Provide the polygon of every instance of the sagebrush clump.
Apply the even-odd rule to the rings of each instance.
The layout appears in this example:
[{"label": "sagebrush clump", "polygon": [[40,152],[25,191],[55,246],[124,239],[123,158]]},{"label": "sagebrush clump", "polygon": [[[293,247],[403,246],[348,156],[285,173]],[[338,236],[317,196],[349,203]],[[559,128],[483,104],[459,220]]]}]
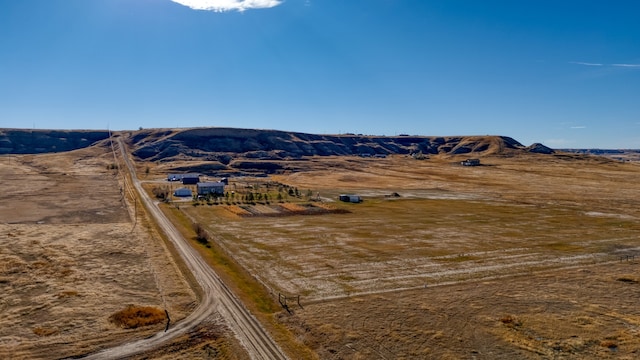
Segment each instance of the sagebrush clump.
[{"label": "sagebrush clump", "polygon": [[138,306],[130,305],[110,316],[109,320],[118,326],[128,329],[133,329],[156,324],[164,322],[166,319],[166,315],[164,311],[158,308],[149,306]]}]

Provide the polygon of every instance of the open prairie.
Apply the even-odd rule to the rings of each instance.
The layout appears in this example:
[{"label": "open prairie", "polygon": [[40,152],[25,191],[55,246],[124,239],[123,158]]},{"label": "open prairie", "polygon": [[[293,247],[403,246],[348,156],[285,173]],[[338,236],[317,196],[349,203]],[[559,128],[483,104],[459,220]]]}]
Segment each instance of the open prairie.
[{"label": "open prairie", "polygon": [[[163,330],[165,326],[165,308],[169,311],[172,321],[178,321],[189,314],[195,303],[196,297],[158,236],[139,213],[134,220],[134,207],[123,198],[120,188],[122,184],[116,170],[112,169],[113,155],[107,148],[97,146],[64,153],[35,155],[5,155],[0,158],[0,292],[0,359],[55,359],[85,354],[130,340],[144,337]],[[192,357],[214,352],[222,355],[235,341],[222,321],[213,320],[197,329],[195,339],[179,339],[165,350],[175,355],[188,348]],[[156,324],[137,328],[136,315],[126,313],[129,305],[151,308],[157,315]],[[113,314],[125,309],[125,317],[121,323],[111,321]],[[165,353],[160,351],[153,355],[160,357]]]},{"label": "open prairie", "polygon": [[[532,155],[482,158],[482,166],[466,167],[459,165],[461,158],[441,157],[421,161],[399,155],[377,160],[353,157],[314,158],[298,163],[298,170],[265,178],[232,178],[229,188],[240,194],[268,182],[293,186],[317,201],[308,204],[346,210],[341,212],[316,215],[283,214],[274,198],[252,206],[236,200],[234,205],[178,206],[185,214],[208,228],[214,239],[275,295],[284,294],[292,314],[284,311],[277,317],[322,358],[384,359],[401,358],[635,358],[640,350],[640,311],[635,306],[640,298],[639,185],[640,166],[636,163],[622,163],[594,156]],[[365,201],[358,204],[336,202],[340,193],[360,194]]]},{"label": "open prairie", "polygon": [[[384,158],[338,157],[311,157],[288,161],[282,172],[264,177],[231,177],[227,192],[234,192],[231,197],[193,206],[191,199],[163,204],[204,227],[217,244],[271,293],[271,302],[286,296],[288,309],[275,314],[275,319],[321,359],[526,358],[564,358],[568,359],[637,358],[640,347],[640,274],[639,213],[640,165],[579,154],[481,156],[481,166],[465,167],[458,164],[462,157],[436,155],[422,161],[398,154]],[[163,330],[164,323],[126,330],[109,319],[130,305],[170,310],[172,321],[179,321],[193,309],[196,298],[166,245],[137,208],[123,196],[121,176],[112,168],[114,156],[106,147],[96,146],[64,153],[35,155],[4,155],[0,164],[0,180],[4,189],[0,197],[0,358],[58,358],[79,355]],[[220,318],[214,319],[162,348],[139,358],[243,358],[247,357]],[[138,162],[138,171],[147,189],[166,185],[166,174],[173,168],[203,165],[192,161]],[[338,202],[338,194],[359,194],[365,201],[357,204]],[[210,249],[193,241],[205,255]],[[270,196],[256,198],[263,190]]]}]

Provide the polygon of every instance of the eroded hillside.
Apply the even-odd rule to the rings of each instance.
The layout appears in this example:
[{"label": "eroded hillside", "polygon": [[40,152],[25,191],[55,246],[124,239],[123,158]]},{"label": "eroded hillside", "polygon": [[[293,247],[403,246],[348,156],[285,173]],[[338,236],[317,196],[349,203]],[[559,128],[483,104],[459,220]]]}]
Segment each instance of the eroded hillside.
[{"label": "eroded hillside", "polygon": [[425,155],[446,154],[456,155],[461,154],[494,154],[509,151],[523,151],[548,152],[552,150],[539,144],[527,148],[513,138],[502,136],[450,136],[446,137],[424,136],[371,136],[347,134],[341,135],[321,135],[271,130],[263,130],[220,128],[200,128],[183,130],[143,130],[131,133],[130,144],[133,148],[133,154],[141,159],[149,161],[163,161],[188,158],[197,158],[218,161],[223,164],[227,164],[233,159],[240,158],[277,160],[307,156],[363,155],[365,156],[421,153]]},{"label": "eroded hillside", "polygon": [[0,154],[31,154],[61,152],[85,148],[109,137],[109,132],[105,130],[42,130],[20,129],[0,129]]},{"label": "eroded hillside", "polygon": [[[350,134],[324,135],[282,131],[228,128],[195,128],[191,129],[143,129],[136,131],[111,131],[111,135],[124,138],[133,156],[143,162],[159,164],[168,171],[185,172],[197,172],[217,176],[269,174],[298,170],[298,165],[313,156],[347,156],[384,157],[388,155],[412,155],[417,158],[424,159],[434,156],[444,156],[483,157],[493,155],[512,156],[529,153],[552,154],[553,150],[541,144],[525,146],[512,138],[504,136],[375,136]],[[109,131],[2,129],[0,133],[0,154],[27,154],[61,152],[97,145],[108,146]]]}]

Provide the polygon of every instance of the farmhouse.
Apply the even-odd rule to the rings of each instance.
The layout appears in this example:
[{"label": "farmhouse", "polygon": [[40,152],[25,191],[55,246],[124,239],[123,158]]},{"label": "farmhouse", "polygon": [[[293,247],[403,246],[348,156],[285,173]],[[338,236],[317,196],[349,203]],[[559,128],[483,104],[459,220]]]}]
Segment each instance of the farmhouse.
[{"label": "farmhouse", "polygon": [[197,194],[200,195],[215,194],[220,195],[224,194],[225,183],[220,181],[221,182],[200,182],[196,184],[197,190]]},{"label": "farmhouse", "polygon": [[179,188],[175,190],[173,195],[177,197],[190,197],[192,196],[192,192],[190,189],[184,188]]},{"label": "farmhouse", "polygon": [[362,202],[362,198],[358,195],[352,195],[342,194],[340,195],[339,196],[339,200],[345,202],[358,203]]}]

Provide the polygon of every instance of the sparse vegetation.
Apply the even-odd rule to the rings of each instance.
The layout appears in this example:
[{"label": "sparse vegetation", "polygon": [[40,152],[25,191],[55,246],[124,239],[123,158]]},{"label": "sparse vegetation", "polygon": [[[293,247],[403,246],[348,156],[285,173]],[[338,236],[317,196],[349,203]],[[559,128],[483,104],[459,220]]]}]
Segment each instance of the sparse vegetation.
[{"label": "sparse vegetation", "polygon": [[166,315],[164,311],[158,308],[149,306],[141,306],[129,305],[124,309],[115,313],[109,317],[109,320],[116,325],[128,329],[133,329],[157,324],[166,321]]},{"label": "sparse vegetation", "polygon": [[[456,159],[433,156],[423,162],[400,156],[390,159],[314,158],[290,164],[295,169],[266,179],[239,180],[228,187],[236,192],[221,199],[239,213],[253,216],[237,216],[225,206],[207,206],[216,199],[199,200],[200,206],[163,205],[166,210],[183,216],[184,233],[196,244],[197,234],[185,212],[216,237],[207,240],[210,247],[196,246],[237,293],[271,327],[282,330],[285,326],[320,358],[448,358],[485,357],[526,359],[549,358],[597,359],[610,357],[633,358],[640,350],[636,330],[639,320],[636,310],[640,288],[635,274],[638,222],[637,195],[640,191],[638,166],[569,156],[523,157],[483,157],[484,167],[459,169]],[[98,308],[105,288],[116,296],[123,282],[134,284],[124,293],[142,304],[154,290],[137,234],[133,235],[116,186],[88,176],[85,206],[75,206],[61,217],[45,206],[46,201],[24,201],[23,182],[28,172],[16,175],[5,162],[3,203],[17,204],[3,213],[0,240],[8,244],[0,255],[0,283],[3,287],[3,310],[12,312],[1,336],[28,339],[0,349],[0,358],[18,349],[25,355],[38,348],[55,348],[52,358],[78,354],[68,349],[96,348],[97,339],[77,345],[65,339],[80,339],[90,325],[110,315],[103,313],[70,320],[50,310],[61,308],[87,316],[86,308]],[[335,199],[340,192],[357,192],[367,199],[357,207],[335,203],[329,205],[352,213],[312,216],[267,217],[255,215],[269,212],[266,202],[275,199],[300,212],[308,211],[308,188],[321,193],[324,199]],[[105,173],[111,155],[90,170],[66,169],[56,185],[56,204],[65,204],[83,183],[74,172]],[[304,306],[290,315],[274,305],[272,291],[301,296]],[[103,335],[111,341],[129,341],[119,333],[148,336],[154,327],[127,332],[110,325]],[[95,203],[118,205],[82,215],[77,209],[94,208]],[[101,213],[112,214],[111,222],[84,227],[87,220],[100,221]],[[135,278],[112,267],[116,263],[135,269]],[[205,347],[194,340],[180,343],[180,352],[191,346]],[[153,174],[176,163],[153,163]],[[145,186],[149,191],[159,183],[149,181]],[[254,204],[242,201],[251,192]],[[219,357],[216,348],[204,356]],[[98,264],[93,270],[80,263]],[[99,284],[94,289],[84,277]],[[388,196],[397,190],[402,197]],[[100,249],[93,257],[85,254]],[[328,206],[323,201],[312,206]]]},{"label": "sparse vegetation", "polygon": [[640,282],[637,279],[625,276],[626,277],[621,277],[617,278],[617,282],[618,281],[631,284],[636,284]]},{"label": "sparse vegetation", "polygon": [[[110,147],[96,146],[70,152],[34,155],[11,155],[11,161],[0,160],[0,181],[4,190],[0,193],[0,309],[3,315],[0,321],[0,359],[51,359],[70,358],[149,336],[162,329],[162,325],[145,327],[130,331],[110,324],[107,318],[123,304],[133,303],[158,306],[162,298],[153,276],[161,282],[167,302],[172,306],[171,319],[178,322],[188,314],[195,298],[173,265],[167,266],[167,255],[158,242],[159,236],[149,234],[142,215],[138,217],[138,224],[134,229],[128,211],[135,208],[124,203],[120,176],[113,176],[114,167],[109,167],[114,158]],[[24,192],[26,182],[38,189],[51,188],[46,191]],[[154,274],[153,267],[162,270]]]},{"label": "sparse vegetation", "polygon": [[79,296],[79,293],[76,291],[71,290],[67,290],[65,291],[59,292],[57,296],[60,298],[66,298]]},{"label": "sparse vegetation", "polygon": [[500,318],[500,322],[509,327],[517,327],[522,325],[522,323],[514,316],[510,315],[506,315]]},{"label": "sparse vegetation", "polygon": [[204,245],[208,245],[209,241],[209,236],[205,228],[199,223],[194,223],[192,226],[194,231],[196,235],[196,240],[200,243]]},{"label": "sparse vegetation", "polygon": [[51,336],[56,334],[60,331],[56,330],[58,329],[52,328],[37,327],[33,329],[33,333],[38,336],[43,337]]},{"label": "sparse vegetation", "polygon": [[168,198],[170,194],[170,189],[166,186],[156,186],[152,188],[152,192],[155,197],[163,200]]},{"label": "sparse vegetation", "polygon": [[[573,179],[571,171],[558,175],[565,165],[519,164],[511,159],[501,159],[502,167],[484,159],[485,166],[460,172],[459,168],[434,160],[419,162],[395,158],[392,162],[348,164],[359,171],[342,170],[299,172],[290,178],[285,175],[276,176],[274,199],[283,200],[277,205],[293,214],[307,210],[310,203],[297,199],[295,188],[318,189],[324,198],[335,199],[342,192],[361,193],[367,200],[356,208],[333,201],[329,206],[351,210],[350,214],[335,214],[316,217],[296,216],[280,219],[255,215],[264,210],[258,205],[244,204],[237,208],[238,218],[229,216],[229,209],[221,206],[214,211],[188,210],[189,215],[206,225],[241,264],[272,288],[291,294],[303,294],[303,303],[312,303],[294,315],[310,322],[298,334],[323,357],[376,357],[366,349],[377,348],[385,357],[414,356],[420,350],[410,337],[428,338],[430,352],[422,358],[447,357],[435,348],[445,342],[459,356],[466,343],[475,340],[456,340],[470,317],[481,332],[466,335],[492,343],[482,319],[493,318],[493,324],[518,344],[531,347],[537,355],[550,351],[577,351],[593,355],[598,347],[595,337],[565,340],[538,328],[539,313],[528,312],[529,292],[546,290],[566,294],[562,289],[536,288],[537,284],[547,284],[549,280],[533,280],[539,270],[554,274],[566,266],[590,266],[619,258],[605,250],[614,231],[616,243],[632,247],[639,225],[630,217],[599,214],[636,212],[632,207],[604,210],[613,191],[603,190],[586,200],[575,193],[574,185],[557,179]],[[366,315],[357,309],[365,309],[370,316],[397,318],[402,327],[391,320],[378,328],[367,327]],[[330,344],[335,353],[326,352],[329,342],[317,340],[329,336],[319,331],[318,327],[335,329],[335,341]],[[533,183],[517,180],[534,176],[553,180],[553,191],[548,182]],[[526,343],[528,334],[537,334],[546,341]],[[490,309],[519,313],[497,318]],[[482,301],[461,301],[469,290]],[[350,344],[353,350],[347,355],[334,343]],[[543,323],[561,327],[562,321],[545,318]],[[436,329],[428,335],[420,333],[425,324]],[[458,293],[440,285],[444,283],[455,283]],[[568,276],[555,281],[559,284],[573,284]],[[440,323],[436,308],[447,314]],[[286,325],[296,321],[285,317],[280,318]],[[597,206],[598,212],[588,213],[589,206]],[[518,352],[517,358],[527,358],[527,352]],[[393,352],[379,350],[378,342]],[[377,342],[366,341],[367,337],[376,337]],[[520,285],[524,278],[532,280],[525,285]],[[297,186],[284,185],[294,179]],[[434,307],[433,302],[443,302],[442,306]],[[348,191],[348,187],[367,190]],[[312,206],[327,206],[323,201]],[[576,291],[569,285],[566,292]],[[403,306],[393,306],[402,300]]]},{"label": "sparse vegetation", "polygon": [[613,340],[604,340],[600,342],[600,346],[611,349],[614,349],[618,347],[617,343]]}]

